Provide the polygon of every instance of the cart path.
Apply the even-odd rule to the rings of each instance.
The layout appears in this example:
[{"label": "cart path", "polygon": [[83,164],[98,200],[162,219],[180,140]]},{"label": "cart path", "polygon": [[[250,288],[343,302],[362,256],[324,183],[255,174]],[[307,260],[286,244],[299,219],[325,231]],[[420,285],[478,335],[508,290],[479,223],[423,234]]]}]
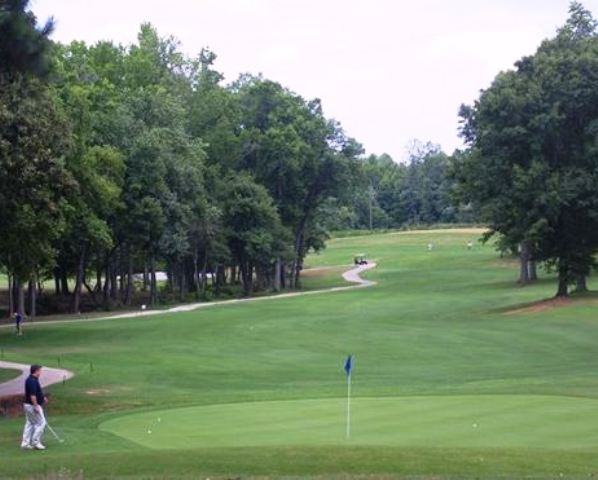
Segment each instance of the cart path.
[{"label": "cart path", "polygon": [[[357,266],[343,273],[342,276],[344,280],[355,285],[346,286],[301,292],[296,292],[265,296],[210,302],[200,302],[182,305],[166,309],[152,310],[144,310],[102,317],[84,318],[80,318],[69,320],[56,320],[33,322],[29,321],[23,324],[25,331],[29,328],[40,325],[46,325],[88,322],[134,318],[180,312],[187,312],[199,309],[208,308],[225,305],[272,300],[308,295],[312,295],[371,287],[377,284],[377,282],[363,279],[359,275],[366,270],[375,268],[377,264],[372,262],[372,263]],[[0,325],[0,328],[15,328],[10,324],[5,325]]]},{"label": "cart path", "polygon": [[[55,324],[77,322],[87,322],[107,320],[132,318],[169,313],[191,311],[198,309],[221,305],[269,300],[342,291],[373,286],[378,282],[361,279],[360,274],[365,271],[376,267],[375,262],[365,265],[360,265],[341,274],[344,280],[356,284],[354,285],[303,292],[297,292],[259,297],[212,302],[206,302],[183,305],[163,310],[148,310],[137,312],[132,312],[111,316],[86,319],[60,320],[43,322],[27,323],[27,328],[37,325]],[[20,370],[22,372],[19,377],[0,384],[0,397],[19,395],[23,393],[24,380],[28,377],[30,365],[0,361],[0,368]],[[74,376],[73,372],[62,369],[43,367],[40,383],[45,387],[68,380]],[[13,328],[11,324],[0,327]]]},{"label": "cart path", "polygon": [[[9,396],[24,395],[24,383],[30,372],[30,365],[23,364],[4,361],[0,361],[0,368],[20,370],[22,375],[14,379],[0,384],[0,398]],[[67,370],[47,367],[43,367],[40,378],[40,382],[43,387],[62,382],[71,378],[74,376],[73,372]]]}]

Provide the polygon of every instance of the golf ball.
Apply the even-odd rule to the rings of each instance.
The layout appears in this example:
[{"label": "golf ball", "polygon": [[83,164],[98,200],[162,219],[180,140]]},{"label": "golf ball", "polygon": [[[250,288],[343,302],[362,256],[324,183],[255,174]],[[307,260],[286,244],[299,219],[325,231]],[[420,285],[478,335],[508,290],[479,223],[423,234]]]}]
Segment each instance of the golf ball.
[{"label": "golf ball", "polygon": [[150,434],[153,432],[150,430],[148,430],[147,433]]},{"label": "golf ball", "polygon": [[478,427],[477,423],[475,423],[471,426],[473,426],[473,428],[477,428]]}]

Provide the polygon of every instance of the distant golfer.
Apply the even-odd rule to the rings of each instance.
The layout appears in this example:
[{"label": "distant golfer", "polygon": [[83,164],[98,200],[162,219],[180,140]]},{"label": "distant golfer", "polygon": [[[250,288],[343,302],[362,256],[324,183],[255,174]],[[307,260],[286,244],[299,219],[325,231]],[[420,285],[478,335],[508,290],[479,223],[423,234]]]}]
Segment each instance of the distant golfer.
[{"label": "distant golfer", "polygon": [[41,442],[42,437],[46,424],[43,407],[47,400],[42,390],[39,380],[42,370],[42,366],[33,364],[30,368],[30,374],[25,383],[25,397],[24,410],[26,419],[21,446],[24,449],[31,449],[44,450],[45,446]]},{"label": "distant golfer", "polygon": [[15,321],[16,334],[19,336],[23,334],[22,333],[21,324],[23,319],[23,315],[18,311],[16,311],[14,315]]}]

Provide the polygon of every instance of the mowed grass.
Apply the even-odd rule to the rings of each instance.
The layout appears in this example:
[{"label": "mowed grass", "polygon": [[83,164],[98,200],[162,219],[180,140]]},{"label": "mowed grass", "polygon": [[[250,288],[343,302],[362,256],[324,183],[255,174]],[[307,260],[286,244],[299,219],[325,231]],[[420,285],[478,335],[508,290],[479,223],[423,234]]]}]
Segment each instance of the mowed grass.
[{"label": "mowed grass", "polygon": [[[75,379],[48,389],[54,394],[47,413],[52,426],[68,440],[60,445],[47,438],[48,450],[42,453],[18,451],[22,419],[0,419],[0,478],[58,474],[92,477],[208,477],[289,476],[331,478],[390,477],[478,478],[505,477],[585,478],[598,472],[598,320],[593,299],[535,313],[504,315],[506,308],[549,297],[555,292],[554,279],[544,275],[536,285],[522,289],[516,285],[516,264],[498,257],[492,247],[478,244],[479,232],[468,230],[393,234],[331,240],[326,251],[307,260],[310,266],[347,265],[355,254],[364,252],[379,265],[364,276],[379,283],[372,288],[207,308],[198,311],[142,318],[28,327],[24,337],[14,337],[9,329],[0,329],[0,339],[7,360],[66,367],[75,371]],[[341,367],[348,352],[355,355],[352,438],[347,442],[344,433],[346,379]]]},{"label": "mowed grass", "polygon": [[381,397],[375,398],[359,397],[353,400],[350,435],[346,437],[345,399],[325,399],[225,404],[154,411],[120,417],[101,424],[101,429],[118,435],[145,447],[156,449],[184,449],[192,446],[200,448],[299,445],[307,447],[319,445],[353,445],[419,447],[510,448],[546,448],[557,449],[598,448],[598,399],[533,395],[485,395],[471,396],[439,396]]},{"label": "mowed grass", "polygon": [[22,373],[18,370],[12,369],[8,369],[0,368],[0,382],[4,382],[18,377]]}]

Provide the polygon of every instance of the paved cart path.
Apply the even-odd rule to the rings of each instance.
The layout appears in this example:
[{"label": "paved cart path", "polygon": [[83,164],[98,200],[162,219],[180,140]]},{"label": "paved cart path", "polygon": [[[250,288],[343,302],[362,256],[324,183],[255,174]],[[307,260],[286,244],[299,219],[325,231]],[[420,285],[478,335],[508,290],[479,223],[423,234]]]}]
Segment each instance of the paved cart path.
[{"label": "paved cart path", "polygon": [[[21,375],[14,379],[0,384],[0,397],[4,397],[24,394],[24,383],[30,372],[30,365],[4,361],[0,361],[0,368],[19,370],[21,371]],[[62,382],[73,377],[73,373],[67,370],[47,367],[43,367],[40,382],[44,388],[50,385]]]},{"label": "paved cart path", "polygon": [[[360,265],[343,273],[342,276],[347,282],[354,283],[354,285],[303,292],[297,292],[259,297],[212,302],[206,302],[187,304],[163,310],[147,310],[136,312],[129,312],[112,316],[83,319],[44,321],[32,323],[27,322],[26,329],[38,325],[56,324],[63,323],[100,321],[105,320],[131,318],[177,312],[192,311],[197,309],[237,303],[261,301],[341,291],[374,286],[376,282],[363,279],[359,275],[365,271],[376,267],[376,263],[370,263],[366,265]],[[10,362],[0,361],[0,368],[21,370],[21,375],[14,379],[0,384],[0,397],[10,396],[22,394],[24,382],[29,374],[29,365]],[[73,377],[73,373],[67,370],[47,367],[43,367],[40,381],[43,387],[62,382]],[[13,328],[11,324],[0,327]]]},{"label": "paved cart path", "polygon": [[[166,309],[144,310],[129,312],[102,317],[80,318],[65,320],[55,320],[32,322],[28,321],[23,324],[25,331],[29,328],[37,326],[71,323],[89,322],[133,318],[180,312],[186,312],[204,308],[211,308],[217,306],[271,300],[308,295],[312,295],[350,290],[354,289],[374,286],[377,282],[361,279],[360,274],[365,271],[376,267],[376,263],[370,263],[366,265],[360,265],[345,272],[341,275],[347,282],[356,284],[353,285],[301,292],[296,292],[256,297],[210,302],[200,302],[182,305]],[[5,325],[0,325],[0,328],[14,328],[14,324],[7,324]]]}]

